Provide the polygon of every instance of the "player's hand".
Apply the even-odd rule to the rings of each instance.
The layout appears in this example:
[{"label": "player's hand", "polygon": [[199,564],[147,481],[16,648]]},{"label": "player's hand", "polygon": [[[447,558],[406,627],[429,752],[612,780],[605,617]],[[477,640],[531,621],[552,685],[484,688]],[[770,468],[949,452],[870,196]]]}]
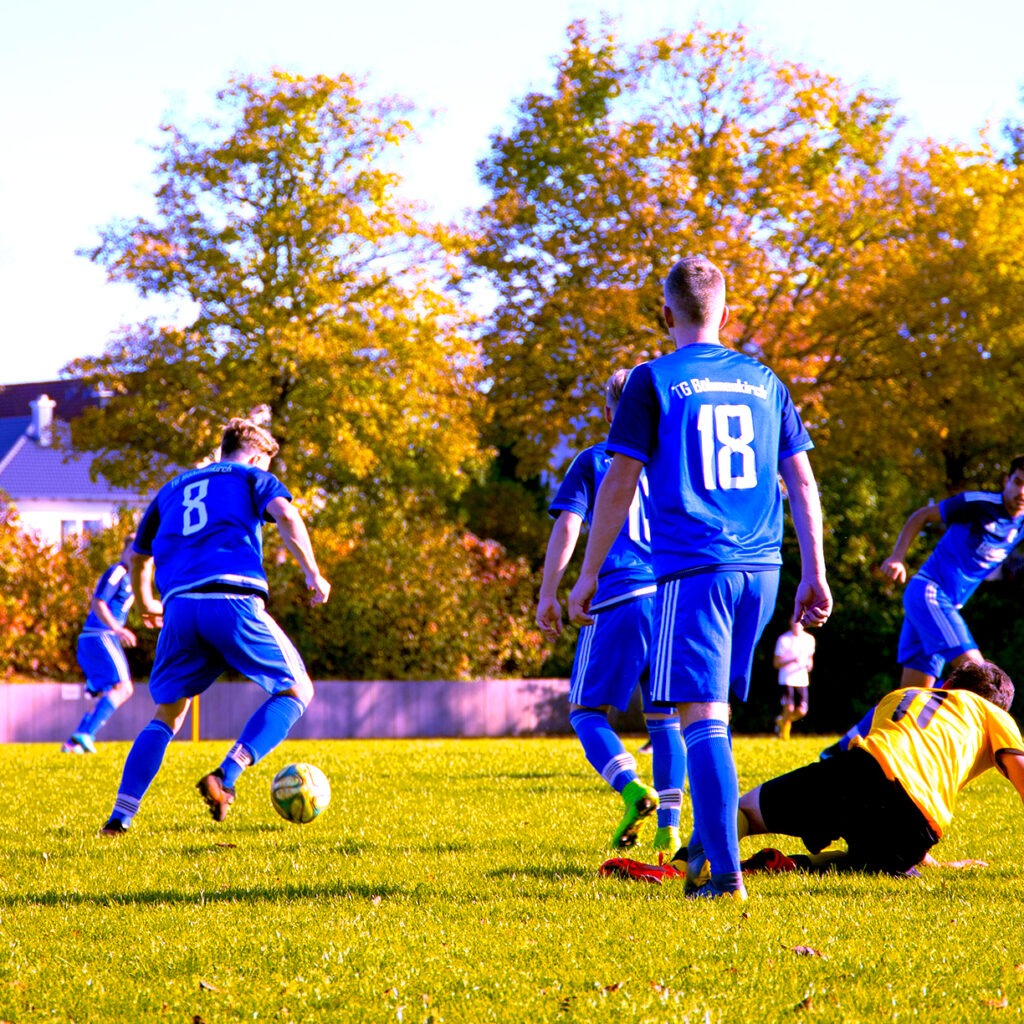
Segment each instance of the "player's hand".
[{"label": "player's hand", "polygon": [[543,595],[539,598],[536,616],[536,624],[545,635],[552,639],[557,638],[562,630],[562,609],[557,597]]},{"label": "player's hand", "polygon": [[157,601],[146,606],[141,613],[141,617],[144,625],[152,629],[161,629],[163,624],[163,608],[162,603]]},{"label": "player's hand", "polygon": [[799,620],[804,627],[815,628],[824,625],[831,613],[833,606],[833,601],[829,587],[824,578],[813,578],[801,581],[797,590],[794,611],[794,618]]},{"label": "player's hand", "polygon": [[577,625],[591,625],[595,621],[589,612],[590,605],[597,588],[597,575],[589,574],[581,574],[569,595],[568,610],[570,620]]},{"label": "player's hand", "polygon": [[886,578],[894,582],[906,584],[907,578],[907,572],[905,564],[902,560],[890,556],[881,564],[880,569],[881,574]]},{"label": "player's hand", "polygon": [[122,645],[129,648],[133,648],[137,646],[137,638],[134,632],[127,628],[123,627],[117,630],[117,635]]},{"label": "player's hand", "polygon": [[310,605],[314,606],[327,603],[331,590],[331,585],[321,574],[317,573],[311,577],[307,578],[307,590],[310,591]]}]

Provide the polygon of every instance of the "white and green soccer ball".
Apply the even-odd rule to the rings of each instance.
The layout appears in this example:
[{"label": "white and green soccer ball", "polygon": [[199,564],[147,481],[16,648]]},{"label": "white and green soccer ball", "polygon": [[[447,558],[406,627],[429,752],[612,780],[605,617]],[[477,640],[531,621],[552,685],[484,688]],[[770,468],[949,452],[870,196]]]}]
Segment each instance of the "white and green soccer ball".
[{"label": "white and green soccer ball", "polygon": [[288,821],[299,824],[309,823],[329,805],[331,797],[331,787],[326,775],[316,766],[306,763],[295,763],[287,766],[277,773],[271,783],[271,801],[276,811]]}]

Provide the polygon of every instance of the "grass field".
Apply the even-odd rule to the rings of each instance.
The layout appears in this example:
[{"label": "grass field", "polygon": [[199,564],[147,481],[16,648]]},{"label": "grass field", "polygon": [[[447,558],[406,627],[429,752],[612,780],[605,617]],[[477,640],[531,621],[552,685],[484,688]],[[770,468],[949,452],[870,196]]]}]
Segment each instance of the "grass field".
[{"label": "grass field", "polygon": [[[991,861],[988,869],[932,870],[919,882],[856,877],[755,876],[747,904],[684,901],[680,885],[651,886],[596,877],[619,804],[587,766],[571,738],[497,741],[301,741],[287,744],[245,775],[228,822],[214,824],[192,787],[196,778],[219,762],[227,743],[175,744],[129,835],[113,840],[95,835],[111,806],[127,744],[101,744],[97,757],[63,757],[55,746],[0,746],[4,799],[0,805],[0,1021],[369,1022],[551,1022],[1004,1021],[1024,1010],[1024,943],[1021,939],[1024,851],[1019,800],[1006,782],[991,772],[964,794],[956,824],[936,852],[947,858],[973,856]],[[333,804],[316,822],[300,828],[279,820],[268,803],[269,779],[289,759],[319,764],[333,781]],[[744,788],[815,757],[823,741],[738,737],[735,750]],[[778,839],[773,844],[795,851],[795,840]],[[743,853],[768,844],[748,839]]]}]

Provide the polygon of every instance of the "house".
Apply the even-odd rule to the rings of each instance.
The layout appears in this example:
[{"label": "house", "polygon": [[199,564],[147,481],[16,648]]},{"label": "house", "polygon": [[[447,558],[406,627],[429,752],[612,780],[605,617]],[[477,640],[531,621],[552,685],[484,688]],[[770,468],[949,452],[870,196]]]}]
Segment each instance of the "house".
[{"label": "house", "polygon": [[108,395],[76,380],[58,380],[38,383],[8,385],[0,388],[0,491],[16,506],[23,528],[34,533],[45,544],[58,545],[73,535],[86,535],[107,529],[122,508],[144,509],[151,495],[112,486],[101,475],[92,480],[93,453],[73,451],[69,422],[89,407],[102,406]]}]

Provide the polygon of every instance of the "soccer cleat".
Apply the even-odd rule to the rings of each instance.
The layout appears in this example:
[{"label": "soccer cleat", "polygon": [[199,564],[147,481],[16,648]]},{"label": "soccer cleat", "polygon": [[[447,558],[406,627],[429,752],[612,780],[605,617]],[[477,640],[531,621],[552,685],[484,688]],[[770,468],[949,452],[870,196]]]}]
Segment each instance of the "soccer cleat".
[{"label": "soccer cleat", "polygon": [[99,835],[104,836],[119,836],[128,831],[130,823],[116,817],[111,817],[105,825],[99,830]]},{"label": "soccer cleat", "polygon": [[782,740],[789,740],[791,732],[791,722],[781,715],[775,719],[775,733],[776,737]]},{"label": "soccer cleat", "polygon": [[653,747],[651,741],[649,740],[636,750],[636,755],[645,756],[650,756],[653,752]]},{"label": "soccer cleat", "polygon": [[72,735],[71,740],[75,742],[83,748],[84,752],[94,754],[97,752],[94,740],[90,734],[83,732],[77,732]]},{"label": "soccer cleat", "polygon": [[684,887],[687,894],[695,893],[704,886],[710,882],[711,872],[711,866],[704,852],[703,844],[692,835],[688,846],[679,851],[675,859],[686,861]]},{"label": "soccer cleat", "polygon": [[70,738],[64,742],[60,748],[62,753],[71,754],[85,754],[85,749],[77,741],[72,738]]},{"label": "soccer cleat", "polygon": [[652,843],[652,849],[656,851],[663,852],[671,856],[675,855],[682,845],[678,828],[670,826],[662,826],[657,828],[654,839]]},{"label": "soccer cleat", "polygon": [[635,845],[640,828],[644,820],[657,810],[659,799],[657,792],[638,780],[634,780],[627,784],[621,794],[625,805],[623,817],[613,835],[612,844],[615,848],[629,848]]},{"label": "soccer cleat", "polygon": [[773,848],[764,848],[740,863],[742,873],[783,873],[797,870],[797,865],[795,861],[778,850]]},{"label": "soccer cleat", "polygon": [[663,862],[656,865],[641,862],[627,858],[612,858],[602,864],[598,872],[601,877],[612,877],[628,880],[642,881],[660,885],[667,879],[683,878],[683,872],[668,862]]},{"label": "soccer cleat", "polygon": [[687,890],[685,894],[687,899],[730,899],[736,902],[745,902],[749,898],[746,889],[742,884],[736,889],[723,890],[716,887],[712,881],[709,880],[697,889]]},{"label": "soccer cleat", "polygon": [[196,787],[206,803],[214,820],[219,822],[225,820],[229,809],[235,800],[235,790],[224,785],[222,772],[219,768],[197,781]]}]

